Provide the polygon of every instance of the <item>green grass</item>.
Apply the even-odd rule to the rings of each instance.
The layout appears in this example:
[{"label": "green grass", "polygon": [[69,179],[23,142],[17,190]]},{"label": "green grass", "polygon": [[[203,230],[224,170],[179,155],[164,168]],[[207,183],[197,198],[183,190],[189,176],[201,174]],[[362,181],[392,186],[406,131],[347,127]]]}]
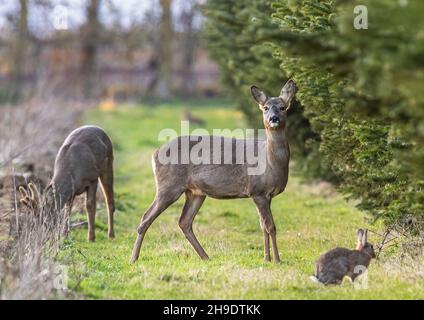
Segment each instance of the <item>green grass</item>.
[{"label": "green grass", "polygon": [[[105,208],[101,203],[98,210],[96,224],[96,243],[86,242],[86,229],[74,230],[64,245],[59,258],[69,266],[69,287],[86,298],[127,299],[357,299],[424,298],[424,280],[411,274],[405,275],[388,261],[372,262],[369,273],[367,289],[359,290],[348,284],[336,287],[325,287],[314,284],[307,278],[313,273],[315,260],[323,252],[335,246],[354,247],[355,232],[358,227],[367,227],[363,214],[338,195],[323,197],[309,186],[303,185],[298,177],[291,176],[286,191],[273,200],[272,205],[282,262],[278,265],[264,262],[262,236],[255,207],[250,199],[238,200],[218,200],[207,198],[194,223],[194,230],[211,259],[207,261],[201,261],[178,227],[178,220],[183,204],[183,198],[165,211],[153,224],[146,234],[139,260],[134,266],[129,261],[138,223],[143,213],[153,199],[155,187],[151,166],[151,154],[161,143],[156,139],[161,128],[173,128],[179,131],[183,102],[156,105],[122,106],[111,112],[91,111],[86,114],[86,123],[101,125],[110,135],[115,145],[115,180],[117,211],[115,219],[116,229],[116,239],[108,240]],[[224,103],[209,103],[193,108],[193,113],[207,119],[207,129],[244,127],[242,116]]]}]

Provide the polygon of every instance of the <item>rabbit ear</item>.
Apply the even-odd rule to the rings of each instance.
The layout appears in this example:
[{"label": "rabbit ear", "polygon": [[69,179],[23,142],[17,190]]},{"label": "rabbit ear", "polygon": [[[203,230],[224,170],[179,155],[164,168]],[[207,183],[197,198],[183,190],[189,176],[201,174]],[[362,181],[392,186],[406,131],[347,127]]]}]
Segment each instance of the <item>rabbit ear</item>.
[{"label": "rabbit ear", "polygon": [[358,229],[357,234],[357,244],[356,248],[357,250],[361,250],[364,245],[363,239],[365,234],[363,229]]},{"label": "rabbit ear", "polygon": [[366,229],[364,234],[362,238],[362,244],[364,247],[367,242],[368,229]]}]

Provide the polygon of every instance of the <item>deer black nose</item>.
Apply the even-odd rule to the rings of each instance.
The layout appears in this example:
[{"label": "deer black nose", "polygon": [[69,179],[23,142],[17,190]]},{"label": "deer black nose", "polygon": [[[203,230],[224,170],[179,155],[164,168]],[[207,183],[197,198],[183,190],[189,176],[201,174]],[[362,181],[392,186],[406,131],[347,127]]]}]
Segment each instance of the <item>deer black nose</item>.
[{"label": "deer black nose", "polygon": [[278,116],[274,116],[270,117],[270,122],[274,122],[275,123],[280,122],[280,120]]}]

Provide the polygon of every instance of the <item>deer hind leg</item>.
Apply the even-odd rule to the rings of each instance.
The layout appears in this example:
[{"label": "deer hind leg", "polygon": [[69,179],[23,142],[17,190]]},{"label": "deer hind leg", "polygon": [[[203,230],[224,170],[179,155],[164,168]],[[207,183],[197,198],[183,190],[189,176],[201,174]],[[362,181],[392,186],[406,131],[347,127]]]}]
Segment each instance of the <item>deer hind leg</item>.
[{"label": "deer hind leg", "polygon": [[138,234],[133,249],[132,254],[131,263],[135,263],[138,259],[142,244],[145,234],[155,219],[181,196],[182,192],[176,191],[166,190],[169,192],[163,192],[157,195],[155,199],[143,216],[137,230]]},{"label": "deer hind leg", "polygon": [[109,170],[108,170],[99,177],[101,187],[105,200],[107,208],[108,214],[108,235],[109,239],[115,238],[114,227],[114,217],[115,207],[114,192],[113,185],[114,179],[112,166],[111,165]]},{"label": "deer hind leg", "polygon": [[192,227],[194,219],[204,201],[206,196],[193,195],[191,192],[186,192],[186,199],[181,216],[179,220],[179,225],[183,232],[186,237],[197,253],[201,259],[207,259],[209,258],[205,251],[197,239],[193,231]]},{"label": "deer hind leg", "polygon": [[97,180],[89,186],[86,192],[86,206],[88,221],[88,241],[95,241],[95,224],[96,202]]},{"label": "deer hind leg", "polygon": [[271,210],[270,206],[271,202],[270,198],[263,196],[265,197],[256,197],[253,199],[257,207],[258,212],[260,216],[261,222],[261,226],[263,229],[264,236],[264,240],[265,260],[270,261],[270,256],[269,235],[271,238],[273,250],[273,256],[275,264],[280,262],[279,252],[278,251],[276,237],[276,229]]}]

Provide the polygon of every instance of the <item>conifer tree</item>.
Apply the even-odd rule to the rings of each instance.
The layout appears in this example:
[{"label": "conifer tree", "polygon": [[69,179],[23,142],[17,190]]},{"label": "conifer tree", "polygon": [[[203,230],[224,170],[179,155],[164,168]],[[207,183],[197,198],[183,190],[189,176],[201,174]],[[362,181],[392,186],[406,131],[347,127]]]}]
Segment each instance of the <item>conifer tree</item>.
[{"label": "conifer tree", "polygon": [[253,110],[247,101],[249,85],[255,83],[276,90],[284,78],[292,74],[299,87],[297,111],[290,119],[297,124],[294,141],[307,173],[314,172],[322,177],[326,176],[322,168],[330,167],[340,185],[340,190],[350,197],[360,200],[359,207],[390,224],[402,225],[413,222],[412,230],[423,229],[424,211],[424,144],[424,38],[423,34],[424,24],[421,15],[424,10],[424,2],[419,0],[401,1],[383,0],[361,1],[368,11],[368,29],[356,29],[353,24],[356,15],[354,9],[358,2],[350,0],[325,0],[221,1],[215,0],[209,2],[206,9],[208,20],[207,32],[212,55],[219,63],[223,71],[225,86],[239,102],[248,118],[253,119]]}]

